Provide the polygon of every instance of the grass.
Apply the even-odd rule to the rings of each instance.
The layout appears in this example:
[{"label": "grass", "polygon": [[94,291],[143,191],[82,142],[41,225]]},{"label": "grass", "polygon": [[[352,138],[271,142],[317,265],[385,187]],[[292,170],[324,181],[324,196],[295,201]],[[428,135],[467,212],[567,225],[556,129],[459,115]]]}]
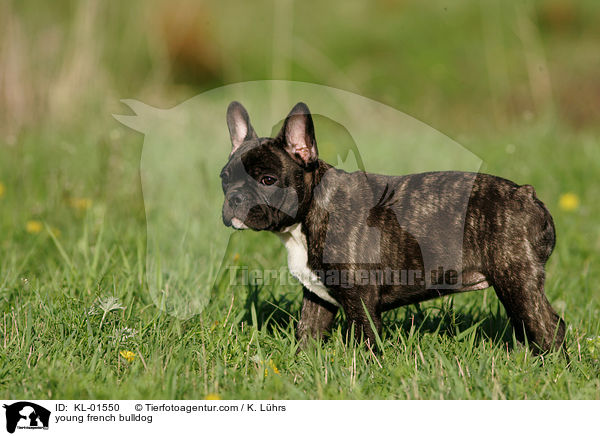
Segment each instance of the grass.
[{"label": "grass", "polygon": [[[597,1],[537,0],[530,2],[432,1],[376,2],[339,8],[302,2],[261,2],[233,7],[214,1],[133,1],[125,5],[61,0],[48,9],[31,0],[9,0],[0,6],[4,41],[0,58],[0,398],[218,398],[337,399],[600,399],[600,227],[599,140],[597,24],[600,7]],[[561,355],[534,356],[518,342],[492,289],[441,299],[385,313],[379,355],[349,339],[340,313],[330,340],[298,353],[294,332],[302,300],[299,285],[230,286],[224,275],[193,302],[205,310],[184,320],[160,311],[170,300],[147,281],[147,222],[155,224],[142,179],[142,136],[118,124],[109,114],[124,112],[120,98],[134,98],[165,108],[219,85],[270,78],[303,81],[345,89],[395,107],[445,133],[484,160],[482,171],[533,185],[554,216],[559,241],[547,267],[546,295],[566,322],[569,365]],[[224,251],[226,264],[260,269],[284,267],[286,258],[283,247],[274,235],[238,232]],[[413,123],[382,126],[379,119],[361,120],[345,128],[369,123],[381,153],[368,153],[368,144],[359,144],[366,159],[379,158],[378,164],[415,163],[440,135],[406,136],[400,143],[415,150],[401,153],[389,138],[392,126],[403,134]],[[168,258],[194,281],[199,273],[220,268],[213,251],[192,244],[181,259]],[[331,125],[331,138],[324,137],[323,120],[316,121],[320,152],[334,163],[325,143],[348,144],[348,132]],[[199,163],[203,183],[218,183],[218,155]],[[190,228],[198,235],[220,235],[223,226],[196,219]],[[571,211],[560,207],[560,197],[571,192],[579,202]],[[191,217],[219,209],[192,202]],[[226,136],[224,119],[201,120]],[[183,173],[182,166],[195,163],[185,157],[165,173]],[[276,120],[266,110],[260,134]],[[314,98],[330,99],[317,88]],[[154,155],[160,167],[163,154]]]},{"label": "grass", "polygon": [[[525,346],[516,342],[503,310],[492,289],[433,301],[392,311],[385,314],[381,354],[373,355],[369,349],[347,340],[342,314],[330,340],[298,353],[294,332],[302,297],[298,286],[230,286],[222,280],[202,313],[184,321],[160,312],[150,297],[145,279],[145,223],[139,188],[125,182],[137,179],[136,161],[140,152],[140,136],[119,128],[108,142],[82,141],[79,151],[53,158],[53,167],[39,163],[48,152],[33,135],[17,148],[6,148],[2,166],[5,191],[2,200],[2,247],[0,293],[0,396],[11,398],[201,398],[214,394],[222,398],[369,399],[599,398],[600,303],[597,296],[598,263],[597,185],[585,183],[599,168],[600,156],[597,138],[530,129],[504,141],[481,138],[485,170],[523,182],[533,183],[556,217],[558,245],[548,265],[547,295],[554,306],[566,319],[570,365],[558,354],[535,358]],[[286,256],[278,240],[271,235],[243,232],[235,235],[245,244],[235,261],[251,267],[284,266]],[[558,199],[566,190],[576,193],[582,205],[570,212],[558,208]],[[105,156],[85,164],[82,156],[106,146]],[[71,164],[86,182],[78,187],[65,171]],[[38,233],[25,231],[28,219],[45,223]],[[552,142],[568,141],[569,148],[556,147]],[[131,351],[134,357],[124,358],[120,352]],[[128,146],[115,148],[111,140]],[[547,149],[559,150],[548,156]]]}]

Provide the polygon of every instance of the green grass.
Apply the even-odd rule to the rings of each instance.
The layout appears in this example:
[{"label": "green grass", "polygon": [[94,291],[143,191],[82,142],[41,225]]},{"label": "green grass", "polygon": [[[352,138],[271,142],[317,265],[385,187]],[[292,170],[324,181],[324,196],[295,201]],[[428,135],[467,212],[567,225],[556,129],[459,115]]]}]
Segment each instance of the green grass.
[{"label": "green grass", "polygon": [[[433,301],[392,311],[385,314],[381,353],[377,355],[347,339],[341,314],[330,340],[298,353],[294,332],[302,297],[298,286],[231,287],[224,280],[212,293],[204,312],[183,322],[160,311],[151,300],[145,280],[145,225],[137,169],[142,137],[117,127],[111,138],[80,140],[78,150],[50,157],[39,136],[27,137],[19,147],[3,148],[2,181],[6,189],[0,204],[3,210],[0,226],[3,232],[0,285],[0,397],[18,398],[201,398],[212,393],[224,398],[357,399],[600,398],[600,320],[597,287],[600,237],[598,231],[598,185],[587,183],[600,169],[600,148],[596,137],[573,135],[531,127],[503,140],[480,139],[478,152],[487,164],[483,170],[534,185],[555,216],[559,244],[548,265],[547,293],[552,304],[566,318],[569,366],[560,354],[536,357],[515,340],[503,310],[492,289]],[[253,267],[284,266],[285,252],[275,236],[243,232],[235,235],[244,246],[236,263]],[[576,192],[582,205],[574,212],[562,211],[557,204],[561,192]],[[42,220],[46,227],[37,235],[25,231],[27,220]],[[90,198],[93,204],[87,209],[73,204],[72,197]],[[131,363],[118,354],[124,349],[137,354]],[[98,159],[86,160],[81,157],[97,152]],[[127,145],[116,148],[110,141]],[[111,297],[119,301],[111,308]]]},{"label": "green grass", "polygon": [[[4,1],[0,21],[4,45],[0,55],[0,235],[0,398],[202,398],[213,393],[223,398],[431,399],[508,398],[600,398],[600,183],[600,113],[598,109],[598,2],[593,0],[471,1],[451,3],[446,0],[356,3],[340,9],[332,4],[264,1],[232,6],[218,1],[159,0],[122,3],[57,1],[46,7],[33,0]],[[554,216],[559,241],[547,267],[546,294],[566,322],[569,365],[561,355],[534,357],[524,345],[515,342],[511,327],[492,289],[441,299],[385,313],[381,352],[377,355],[347,339],[342,313],[330,339],[298,354],[294,333],[302,300],[299,286],[232,286],[220,279],[207,302],[201,294],[195,303],[205,306],[203,312],[184,321],[159,310],[161,295],[152,292],[146,277],[147,228],[140,169],[143,136],[118,124],[109,114],[126,112],[118,100],[131,97],[165,109],[219,85],[270,78],[303,81],[347,90],[397,108],[450,136],[484,160],[483,171],[533,185]],[[373,141],[383,153],[369,153],[370,142],[358,144],[366,157],[379,159],[378,165],[415,164],[440,138],[435,135],[410,136],[415,124],[381,125],[372,117],[362,123],[379,137]],[[260,269],[284,267],[286,256],[275,236],[240,231],[225,252],[226,263]],[[218,268],[213,252],[198,244],[173,261],[193,281],[198,274]],[[353,138],[333,126],[328,139],[321,122],[317,135],[322,153],[331,159],[325,143],[339,144]],[[200,163],[202,182],[218,184],[219,155]],[[571,212],[559,208],[560,195],[570,192],[578,196],[581,205]],[[391,128],[400,129],[403,146],[416,149],[400,156]],[[225,231],[200,224],[192,221],[198,236]],[[203,120],[226,138],[225,121]],[[191,203],[190,214],[212,212],[201,203]],[[184,158],[166,172],[175,173],[193,161]],[[264,110],[262,128],[278,121]],[[131,363],[120,355],[121,350],[136,353]],[[331,100],[318,89],[313,96]],[[268,105],[258,92],[253,100]],[[226,101],[214,113],[224,114]]]}]

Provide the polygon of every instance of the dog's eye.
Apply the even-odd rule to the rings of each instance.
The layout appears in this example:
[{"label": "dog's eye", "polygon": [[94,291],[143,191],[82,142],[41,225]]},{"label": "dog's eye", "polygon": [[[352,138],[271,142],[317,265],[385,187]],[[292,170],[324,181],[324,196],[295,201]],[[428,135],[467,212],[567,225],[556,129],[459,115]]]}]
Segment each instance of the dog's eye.
[{"label": "dog's eye", "polygon": [[269,186],[274,184],[277,180],[275,177],[266,175],[268,176],[263,176],[260,180],[260,182],[261,184]]},{"label": "dog's eye", "polygon": [[227,173],[225,172],[221,172],[220,177],[223,183],[226,184],[228,183],[229,177]]}]

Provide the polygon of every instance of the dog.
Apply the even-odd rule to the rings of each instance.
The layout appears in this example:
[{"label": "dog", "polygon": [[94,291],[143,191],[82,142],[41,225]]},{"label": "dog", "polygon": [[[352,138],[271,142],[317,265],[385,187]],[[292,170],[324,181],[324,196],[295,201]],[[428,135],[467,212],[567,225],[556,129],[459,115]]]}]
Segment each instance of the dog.
[{"label": "dog", "polygon": [[374,347],[382,326],[381,315],[384,311],[450,294],[484,289],[492,286],[511,320],[517,339],[528,342],[537,354],[560,348],[564,341],[565,324],[553,309],[544,293],[545,265],[555,246],[555,230],[552,216],[530,185],[518,185],[508,180],[487,174],[449,171],[393,176],[374,174],[362,171],[348,173],[319,159],[313,119],[307,105],[300,102],[291,109],[276,137],[259,137],[253,128],[247,111],[238,101],[228,105],[226,118],[232,145],[229,158],[220,175],[225,198],[222,211],[223,224],[234,228],[274,232],[287,248],[289,271],[303,284],[303,302],[296,336],[302,345],[312,338],[325,337],[330,330],[337,311],[341,306],[351,327]]}]

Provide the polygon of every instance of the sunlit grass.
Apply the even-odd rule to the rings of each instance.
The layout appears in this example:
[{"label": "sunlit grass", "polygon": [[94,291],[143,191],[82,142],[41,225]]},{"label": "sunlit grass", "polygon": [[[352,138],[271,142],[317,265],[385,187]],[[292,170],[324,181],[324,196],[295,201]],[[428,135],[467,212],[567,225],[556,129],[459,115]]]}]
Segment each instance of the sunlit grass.
[{"label": "sunlit grass", "polygon": [[[295,1],[289,26],[273,2],[239,4],[234,11],[218,2],[133,1],[129,3],[11,0],[0,5],[0,24],[4,30],[0,57],[0,395],[4,398],[125,398],[236,399],[240,398],[347,399],[442,399],[600,398],[600,224],[600,150],[596,94],[598,89],[597,1],[533,1],[526,10],[520,2],[462,2],[378,1],[335,6]],[[299,353],[294,331],[302,301],[299,286],[229,286],[226,275],[217,275],[220,260],[199,246],[171,260],[190,280],[218,279],[208,302],[202,294],[192,308],[203,307],[202,313],[183,320],[160,311],[162,288],[149,286],[146,278],[148,239],[140,173],[142,136],[119,125],[109,114],[123,112],[120,98],[134,98],[166,108],[220,84],[272,78],[313,82],[341,88],[387,103],[447,134],[483,160],[483,171],[532,185],[553,214],[558,234],[557,246],[547,266],[546,294],[566,323],[569,364],[559,353],[537,358],[515,340],[504,311],[492,289],[406,307],[385,314],[380,355],[354,343],[340,313],[330,339]],[[236,233],[225,255],[232,264],[254,268],[280,268],[287,258],[277,238],[270,234]],[[389,143],[381,161],[408,160]],[[205,180],[216,180],[219,168],[203,168]],[[410,146],[427,148],[427,141]],[[339,17],[334,25],[327,17]]]},{"label": "sunlit grass", "polygon": [[[597,338],[600,334],[597,267],[599,235],[583,237],[582,228],[593,228],[599,205],[594,200],[598,187],[582,182],[581,176],[598,172],[598,148],[586,147],[587,138],[571,139],[572,146],[581,150],[577,159],[554,155],[541,159],[548,144],[545,136],[529,135],[527,143],[506,139],[517,146],[512,152],[482,153],[487,170],[534,186],[554,214],[558,236],[557,248],[548,265],[547,294],[554,307],[565,317],[570,364],[559,354],[538,358],[515,340],[503,309],[491,289],[391,311],[384,316],[383,353],[376,355],[348,340],[341,314],[329,341],[299,353],[294,334],[302,297],[298,286],[232,287],[222,280],[202,313],[183,321],[158,310],[145,281],[145,224],[128,191],[115,182],[95,192],[93,178],[79,187],[81,198],[90,198],[90,208],[73,210],[68,196],[63,198],[59,185],[45,182],[56,176],[47,172],[33,173],[34,183],[9,189],[1,204],[11,214],[3,214],[4,254],[1,260],[0,303],[4,313],[0,322],[0,391],[4,397],[81,398],[431,398],[599,398]],[[277,238],[257,233],[236,233],[235,252],[227,253],[236,264],[254,267],[279,267],[285,264],[285,254]],[[62,231],[58,238],[44,226],[39,233],[28,233],[23,228],[33,210]],[[562,210],[559,199],[564,192],[577,192],[580,202],[577,210]],[[3,169],[28,170],[27,164],[3,160]],[[139,138],[131,136],[132,150]],[[128,173],[120,173],[121,180],[128,180]],[[69,383],[64,382],[64,373],[69,373]]]}]

